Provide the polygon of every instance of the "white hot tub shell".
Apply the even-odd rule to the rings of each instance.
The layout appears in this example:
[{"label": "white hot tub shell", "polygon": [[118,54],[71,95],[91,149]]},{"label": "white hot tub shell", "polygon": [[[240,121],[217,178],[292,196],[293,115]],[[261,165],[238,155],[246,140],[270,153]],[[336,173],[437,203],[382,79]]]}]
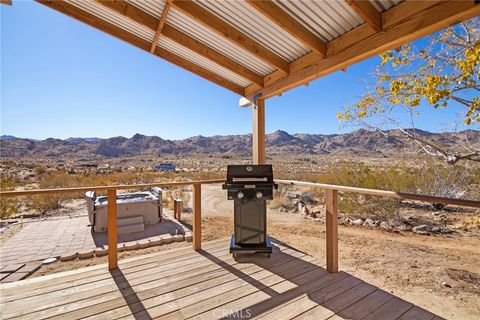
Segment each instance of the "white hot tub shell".
[{"label": "white hot tub shell", "polygon": [[[162,188],[152,188],[152,190],[148,192],[129,193],[121,195],[117,195],[117,219],[138,216],[143,216],[143,222],[145,226],[155,224],[161,222],[163,208],[162,207]],[[107,217],[107,206],[108,202],[106,196],[96,197],[95,192],[86,192],[87,207],[89,220],[94,232],[103,232],[107,231],[108,220]]]}]

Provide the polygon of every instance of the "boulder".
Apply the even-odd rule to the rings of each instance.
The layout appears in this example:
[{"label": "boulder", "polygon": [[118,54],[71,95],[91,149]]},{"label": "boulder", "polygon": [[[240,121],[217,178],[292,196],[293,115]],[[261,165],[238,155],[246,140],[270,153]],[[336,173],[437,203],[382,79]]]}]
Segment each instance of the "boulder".
[{"label": "boulder", "polygon": [[430,229],[428,225],[422,224],[424,225],[420,225],[413,227],[412,231],[415,233],[422,235],[429,235],[430,233],[429,234]]},{"label": "boulder", "polygon": [[371,219],[367,218],[363,223],[363,226],[366,227],[374,227],[376,226],[375,222]]},{"label": "boulder", "polygon": [[352,221],[351,222],[352,225],[360,226],[363,225],[364,221],[363,219],[359,218],[357,219],[356,219]]},{"label": "boulder", "polygon": [[379,225],[381,229],[388,230],[390,230],[390,224],[389,226],[388,222],[384,221],[381,221],[380,225]]}]

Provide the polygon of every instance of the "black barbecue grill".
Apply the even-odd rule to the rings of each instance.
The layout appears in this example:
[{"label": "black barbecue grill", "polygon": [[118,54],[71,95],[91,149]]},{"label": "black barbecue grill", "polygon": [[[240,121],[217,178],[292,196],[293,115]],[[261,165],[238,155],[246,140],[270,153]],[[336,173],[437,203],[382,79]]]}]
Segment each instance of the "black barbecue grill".
[{"label": "black barbecue grill", "polygon": [[271,243],[266,231],[266,200],[271,200],[273,197],[273,189],[278,187],[273,180],[272,165],[229,165],[227,169],[227,180],[222,188],[227,190],[229,200],[234,200],[234,234],[231,238],[230,251],[235,257],[238,252],[251,253],[262,252],[270,255],[272,251]]}]

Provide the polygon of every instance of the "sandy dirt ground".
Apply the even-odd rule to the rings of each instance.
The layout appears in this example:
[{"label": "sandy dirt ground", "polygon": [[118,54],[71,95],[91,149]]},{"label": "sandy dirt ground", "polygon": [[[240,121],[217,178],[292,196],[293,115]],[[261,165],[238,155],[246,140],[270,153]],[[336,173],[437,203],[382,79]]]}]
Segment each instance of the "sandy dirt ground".
[{"label": "sandy dirt ground", "polygon": [[[422,236],[410,233],[398,233],[354,227],[339,226],[339,241],[340,269],[448,319],[480,319],[480,241],[476,239],[459,237]],[[268,232],[270,236],[320,259],[325,260],[325,224],[305,220],[298,214],[268,210]],[[226,200],[226,192],[221,190],[219,185],[202,186],[202,239],[206,241],[229,236],[233,228],[233,201]],[[74,269],[107,261],[105,257],[64,263],[59,262],[44,267],[34,276]],[[174,249],[191,243],[177,243],[176,244],[120,253],[119,259],[157,251]],[[191,214],[184,213],[181,220],[188,226],[191,222]]]}]

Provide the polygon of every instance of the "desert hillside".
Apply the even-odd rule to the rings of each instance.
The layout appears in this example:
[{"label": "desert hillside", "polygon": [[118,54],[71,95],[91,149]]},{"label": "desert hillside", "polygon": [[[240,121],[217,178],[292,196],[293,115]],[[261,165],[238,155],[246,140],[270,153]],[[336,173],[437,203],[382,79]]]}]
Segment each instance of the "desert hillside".
[{"label": "desert hillside", "polygon": [[[62,156],[76,158],[98,158],[171,155],[194,154],[214,154],[247,155],[251,152],[252,135],[233,135],[205,137],[200,135],[181,140],[166,140],[156,136],[148,136],[137,134],[130,138],[122,137],[114,137],[106,139],[94,138],[72,138],[64,140],[50,138],[45,140],[22,139],[10,136],[3,136],[0,140],[1,157],[55,157]],[[407,154],[417,152],[416,146],[397,131],[388,131],[383,134],[376,132],[360,130],[351,133],[326,135],[322,134],[291,134],[279,130],[266,136],[267,148],[267,153],[271,155],[278,154],[322,154],[371,156],[373,154],[380,156],[395,153]],[[441,146],[447,148],[467,140],[475,146],[480,147],[480,131],[472,130],[457,132],[433,133],[417,130],[419,136]]]}]

